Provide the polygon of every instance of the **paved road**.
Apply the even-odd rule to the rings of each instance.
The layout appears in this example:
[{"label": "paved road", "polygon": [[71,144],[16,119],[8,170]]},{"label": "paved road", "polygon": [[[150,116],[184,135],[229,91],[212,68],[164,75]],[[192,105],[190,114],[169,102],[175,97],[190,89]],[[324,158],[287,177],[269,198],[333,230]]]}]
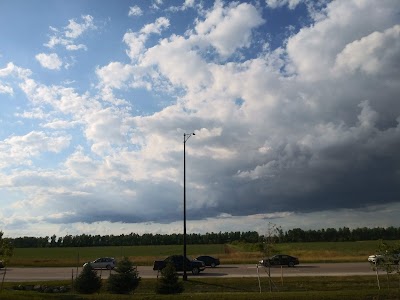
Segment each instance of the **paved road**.
[{"label": "paved road", "polygon": [[[303,264],[299,265],[294,268],[282,267],[271,267],[271,275],[275,277],[284,276],[335,276],[358,275],[374,275],[375,273],[367,262],[365,263],[342,263],[310,264]],[[10,282],[33,281],[58,280],[67,280],[71,278],[81,271],[81,268],[65,268],[8,268],[5,277],[5,281]],[[257,277],[257,273],[263,277],[268,276],[265,268],[254,265],[244,264],[246,265],[222,265],[215,268],[208,268],[197,276],[194,276],[188,273],[189,277]],[[145,278],[156,278],[158,273],[149,266],[139,266],[138,269],[140,277]],[[98,270],[102,278],[108,278],[110,271],[104,270]],[[0,270],[0,281],[3,279],[4,269]]]}]

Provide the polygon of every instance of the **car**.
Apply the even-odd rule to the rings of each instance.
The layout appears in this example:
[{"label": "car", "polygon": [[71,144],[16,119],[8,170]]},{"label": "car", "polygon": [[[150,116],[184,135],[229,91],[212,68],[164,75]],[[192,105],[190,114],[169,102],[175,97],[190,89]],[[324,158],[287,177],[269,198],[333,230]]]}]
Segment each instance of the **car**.
[{"label": "car", "polygon": [[200,272],[205,270],[205,266],[204,262],[196,260],[197,259],[192,260],[187,257],[183,258],[185,257],[182,255],[172,255],[163,260],[155,260],[153,264],[153,270],[155,270],[159,271],[163,269],[167,266],[168,263],[170,263],[174,266],[176,271],[181,271],[185,268],[186,271],[191,271],[193,275],[198,275]]},{"label": "car", "polygon": [[381,262],[379,261],[383,260],[383,255],[377,254],[373,254],[375,255],[370,255],[368,258],[368,262],[372,263],[370,264],[375,264]]},{"label": "car", "polygon": [[219,258],[215,258],[211,256],[205,255],[201,255],[196,258],[196,260],[203,261],[206,266],[209,266],[213,268],[221,264]]},{"label": "car", "polygon": [[400,258],[400,253],[396,254],[377,254],[371,255],[368,257],[368,261],[372,264],[378,264],[382,263],[389,264],[399,264]]},{"label": "car", "polygon": [[116,266],[116,262],[114,258],[112,257],[101,257],[91,262],[87,262],[82,266],[84,267],[89,264],[93,269],[106,269],[111,270],[115,268]]},{"label": "car", "polygon": [[1,259],[0,262],[0,269],[5,267],[4,263]]},{"label": "car", "polygon": [[278,254],[268,258],[265,258],[259,261],[259,264],[266,267],[271,266],[283,266],[294,267],[294,266],[299,264],[299,259],[296,257],[284,254]]}]

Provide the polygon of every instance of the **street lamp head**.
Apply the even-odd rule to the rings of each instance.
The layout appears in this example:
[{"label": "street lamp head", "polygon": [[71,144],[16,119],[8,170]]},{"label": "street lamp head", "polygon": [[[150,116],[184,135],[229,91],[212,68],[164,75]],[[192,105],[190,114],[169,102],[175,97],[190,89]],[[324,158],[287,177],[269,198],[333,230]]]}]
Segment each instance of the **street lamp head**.
[{"label": "street lamp head", "polygon": [[184,133],[184,142],[185,144],[187,140],[193,135],[195,135],[194,131],[193,133],[189,133],[189,134]]}]

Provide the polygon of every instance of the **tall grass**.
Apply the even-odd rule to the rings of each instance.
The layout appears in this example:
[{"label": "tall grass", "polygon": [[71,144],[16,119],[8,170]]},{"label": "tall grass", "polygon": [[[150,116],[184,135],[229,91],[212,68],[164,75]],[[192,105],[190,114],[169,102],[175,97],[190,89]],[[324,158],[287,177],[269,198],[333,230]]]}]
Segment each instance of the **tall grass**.
[{"label": "tall grass", "polygon": [[[98,257],[109,256],[118,258],[125,256],[129,257],[136,265],[151,265],[155,259],[162,259],[173,254],[179,254],[183,252],[183,247],[180,245],[157,245],[153,246],[89,247],[55,248],[16,248],[9,266],[32,266],[37,267],[60,266],[81,266],[84,262],[93,260]],[[379,241],[366,241],[362,242],[339,242],[291,243],[274,244],[276,253],[283,253],[299,257],[301,263],[332,262],[365,262],[369,254],[375,253],[379,245]],[[256,263],[264,254],[260,250],[263,246],[259,244],[253,244],[238,243],[226,245],[219,244],[209,245],[188,245],[187,250],[188,256],[193,258],[199,255],[212,255],[220,258],[223,264],[250,263]]]}]

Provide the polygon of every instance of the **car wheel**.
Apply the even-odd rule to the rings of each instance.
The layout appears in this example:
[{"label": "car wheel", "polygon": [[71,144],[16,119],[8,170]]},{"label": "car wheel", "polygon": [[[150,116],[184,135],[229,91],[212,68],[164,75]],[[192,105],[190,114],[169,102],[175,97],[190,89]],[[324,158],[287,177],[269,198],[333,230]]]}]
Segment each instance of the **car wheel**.
[{"label": "car wheel", "polygon": [[107,265],[106,268],[107,270],[111,270],[112,269],[111,265]]},{"label": "car wheel", "polygon": [[216,266],[216,265],[213,261],[211,264],[212,269],[213,268],[217,267]]},{"label": "car wheel", "polygon": [[294,263],[293,262],[289,262],[288,265],[290,267],[294,267]]},{"label": "car wheel", "polygon": [[192,269],[192,274],[194,275],[198,275],[200,273],[199,269],[195,267],[195,268]]}]

